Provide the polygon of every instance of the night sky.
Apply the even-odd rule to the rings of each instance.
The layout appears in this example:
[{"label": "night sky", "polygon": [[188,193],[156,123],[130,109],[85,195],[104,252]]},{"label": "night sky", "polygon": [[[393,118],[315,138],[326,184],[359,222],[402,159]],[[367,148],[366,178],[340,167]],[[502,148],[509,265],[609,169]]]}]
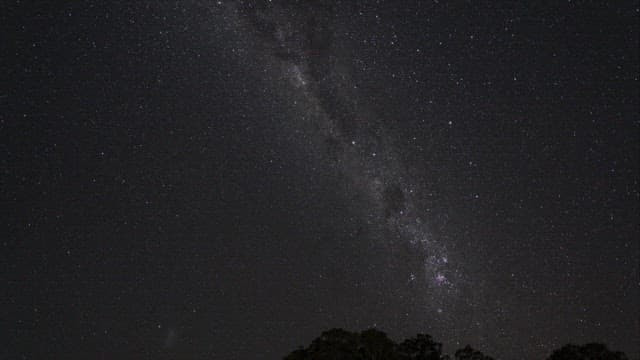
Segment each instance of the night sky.
[{"label": "night sky", "polygon": [[278,359],[332,327],[358,331],[375,326],[397,341],[421,332],[431,334],[450,354],[467,343],[498,359],[541,359],[566,343],[602,342],[633,357],[640,355],[640,236],[638,58],[638,1],[587,3],[576,1],[533,2],[445,1],[178,1],[8,2],[0,7],[1,48],[0,97],[2,236],[0,261],[2,358],[129,359]]}]

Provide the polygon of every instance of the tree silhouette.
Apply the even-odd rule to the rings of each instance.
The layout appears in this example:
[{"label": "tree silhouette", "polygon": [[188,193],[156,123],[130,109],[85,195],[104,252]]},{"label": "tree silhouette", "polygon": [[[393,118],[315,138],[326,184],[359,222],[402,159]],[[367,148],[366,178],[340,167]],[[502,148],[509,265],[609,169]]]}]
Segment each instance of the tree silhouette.
[{"label": "tree silhouette", "polygon": [[614,352],[609,350],[606,345],[598,343],[591,343],[580,346],[569,344],[564,346],[560,349],[553,352],[551,356],[546,360],[628,360],[627,356],[621,352]]},{"label": "tree silhouette", "polygon": [[442,344],[433,341],[430,335],[423,334],[419,334],[414,338],[406,339],[398,346],[398,351],[402,359],[421,360],[441,360],[441,354]]},{"label": "tree silhouette", "polygon": [[429,335],[419,334],[413,338],[407,339],[399,345],[389,339],[385,333],[376,329],[369,329],[359,333],[354,333],[341,329],[332,329],[324,332],[307,347],[296,350],[283,359],[288,360],[337,360],[341,359],[368,360],[442,360],[441,353],[442,345],[434,341]]},{"label": "tree silhouette", "polygon": [[315,360],[332,359],[341,360],[339,359],[373,360],[386,359],[393,360],[398,359],[396,349],[396,344],[383,332],[373,329],[366,330],[359,334],[346,331],[342,329],[332,329],[322,333],[320,337],[316,338],[309,347],[296,350],[287,356],[284,360],[293,360],[310,359]]},{"label": "tree silhouette", "polygon": [[493,360],[493,358],[485,355],[481,352],[472,348],[469,344],[465,348],[457,350],[455,353],[455,360]]},{"label": "tree silhouette", "polygon": [[397,358],[396,345],[393,341],[389,339],[385,333],[374,329],[370,329],[362,332],[360,336],[359,353],[362,359],[393,359]]},{"label": "tree silhouette", "polygon": [[[360,333],[347,331],[343,329],[335,328],[324,332],[307,347],[302,347],[286,356],[284,360],[450,360],[450,356],[442,354],[442,344],[434,341],[431,336],[424,334],[419,334],[398,344],[389,339],[385,333],[376,329],[368,329]],[[568,344],[553,352],[546,360],[629,360],[624,353],[610,351],[605,345],[597,343],[591,343],[580,346]],[[468,345],[462,349],[457,350],[454,355],[454,360],[494,360]]]}]

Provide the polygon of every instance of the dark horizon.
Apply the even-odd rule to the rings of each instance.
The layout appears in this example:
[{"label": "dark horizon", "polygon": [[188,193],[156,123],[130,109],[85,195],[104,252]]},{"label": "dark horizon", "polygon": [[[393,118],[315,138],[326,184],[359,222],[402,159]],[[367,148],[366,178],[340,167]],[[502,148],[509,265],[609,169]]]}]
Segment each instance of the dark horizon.
[{"label": "dark horizon", "polygon": [[[490,354],[486,354],[469,344],[460,347],[454,350],[446,351],[441,342],[427,334],[417,334],[401,341],[395,341],[389,338],[385,332],[375,328],[371,328],[354,332],[339,328],[333,328],[324,331],[306,346],[300,346],[285,356],[283,360],[294,360],[355,359],[366,360],[370,359],[401,360],[496,360]],[[584,344],[566,344],[552,351],[549,355],[544,357],[547,360],[631,360],[625,353],[611,349],[605,344],[594,342],[589,342]]]},{"label": "dark horizon", "polygon": [[0,358],[118,357],[241,358],[277,359],[329,328],[382,328],[395,340],[426,332],[452,350],[467,343],[498,359],[542,358],[566,343],[601,342],[634,358],[640,356],[640,188],[640,128],[638,78],[638,2],[590,3],[563,1],[549,4],[425,1],[371,1],[355,2],[245,1],[103,2],[91,1],[63,3],[13,1],[2,6],[0,21],[4,34],[0,106],[3,224],[1,279],[5,285],[3,320],[6,342]]}]

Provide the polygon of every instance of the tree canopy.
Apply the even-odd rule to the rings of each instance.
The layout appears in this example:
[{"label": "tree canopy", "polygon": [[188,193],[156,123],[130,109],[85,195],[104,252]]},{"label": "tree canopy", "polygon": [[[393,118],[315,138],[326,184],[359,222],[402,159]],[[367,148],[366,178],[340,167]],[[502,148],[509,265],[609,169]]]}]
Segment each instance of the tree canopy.
[{"label": "tree canopy", "polygon": [[[374,328],[365,330],[359,333],[347,331],[343,329],[334,328],[323,332],[319,337],[313,340],[309,346],[300,348],[287,355],[283,360],[452,360],[449,355],[442,354],[442,344],[434,341],[430,335],[424,334],[417,334],[416,336],[397,343],[387,337],[386,333]],[[605,344],[590,343],[580,346],[568,344],[552,353],[546,360],[628,360],[627,356],[621,352],[610,351]],[[468,345],[454,353],[453,360],[494,360],[494,359]]]},{"label": "tree canopy", "polygon": [[611,360],[628,360],[627,356],[621,352],[615,352],[608,349],[606,345],[598,343],[590,343],[580,346],[569,344],[553,352],[551,356],[546,360],[564,360],[583,359]]}]

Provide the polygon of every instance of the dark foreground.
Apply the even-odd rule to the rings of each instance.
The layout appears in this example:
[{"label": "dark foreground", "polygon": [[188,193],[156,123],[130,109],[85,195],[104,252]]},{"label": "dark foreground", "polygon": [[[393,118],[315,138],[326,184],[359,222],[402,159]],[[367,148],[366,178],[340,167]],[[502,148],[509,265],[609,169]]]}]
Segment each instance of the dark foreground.
[{"label": "dark foreground", "polygon": [[[284,360],[323,359],[339,360],[344,359],[372,360],[376,359],[397,360],[494,360],[489,356],[484,354],[468,345],[456,351],[453,356],[442,354],[442,344],[434,341],[429,335],[419,334],[400,343],[393,342],[385,333],[375,329],[369,329],[359,333],[351,332],[341,329],[332,329],[324,332],[308,346],[294,351],[285,357]],[[606,345],[597,343],[591,343],[580,346],[568,344],[552,353],[546,360],[627,360],[628,358],[624,353],[609,350]]]}]

